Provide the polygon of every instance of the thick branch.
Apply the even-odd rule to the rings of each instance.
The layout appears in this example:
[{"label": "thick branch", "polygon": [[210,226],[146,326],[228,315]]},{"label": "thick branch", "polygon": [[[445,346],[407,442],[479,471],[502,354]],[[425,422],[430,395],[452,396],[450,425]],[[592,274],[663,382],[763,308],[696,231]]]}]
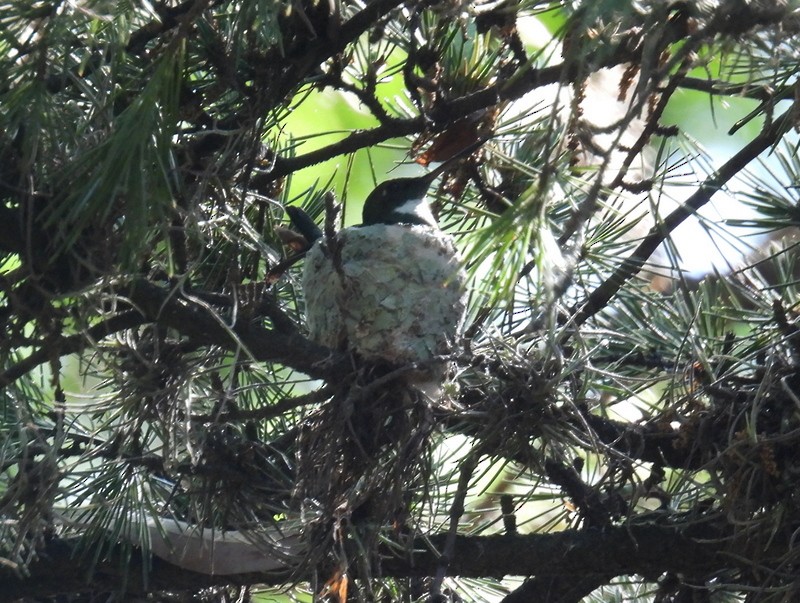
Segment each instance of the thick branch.
[{"label": "thick branch", "polygon": [[[609,577],[636,574],[652,576],[667,572],[712,572],[725,569],[748,567],[747,558],[762,544],[730,538],[730,534],[708,522],[679,525],[661,525],[654,523],[581,530],[569,530],[552,534],[477,537],[458,536],[449,567],[449,574],[467,577],[500,577],[510,575],[588,578],[594,575]],[[0,570],[0,590],[10,599],[92,591],[117,591],[123,582],[122,575],[127,570],[127,592],[129,596],[162,590],[198,590],[205,587],[232,584],[282,584],[288,581],[288,574],[242,574],[223,576],[210,576],[184,570],[155,559],[146,585],[142,580],[141,556],[135,552],[128,560],[124,556],[124,546],[117,546],[111,558],[99,561],[92,574],[88,560],[75,555],[75,540],[55,540],[48,543],[39,560],[30,566],[28,576],[22,577],[6,569]],[[389,557],[382,563],[382,575],[389,577],[414,577],[434,575],[439,565],[439,557],[433,550],[442,550],[447,534],[439,534],[427,539],[420,538],[413,543],[416,553],[410,558]],[[762,550],[758,557],[763,567],[768,566],[771,558],[785,554],[786,543],[773,543],[773,550]],[[294,576],[301,581],[307,576]]]},{"label": "thick branch", "polygon": [[370,130],[357,131],[352,133],[340,141],[296,157],[288,158],[279,158],[271,171],[255,175],[251,178],[250,185],[253,189],[258,190],[273,181],[301,169],[318,164],[322,162],[341,155],[355,152],[363,148],[371,147],[390,139],[409,135],[421,132],[424,127],[424,120],[420,117],[410,119],[396,119]]},{"label": "thick branch", "polygon": [[605,576],[600,574],[576,577],[565,577],[561,576],[537,578],[525,581],[520,587],[503,599],[501,603],[527,603],[533,601],[557,601],[561,603],[577,603],[581,601],[593,591],[611,580],[615,576]]},{"label": "thick branch", "polygon": [[677,430],[666,430],[660,425],[637,425],[609,419],[585,412],[584,419],[601,442],[628,457],[677,469],[700,469],[703,460],[700,447],[680,446],[683,434]]},{"label": "thick branch", "polygon": [[0,386],[9,384],[36,367],[53,358],[79,352],[95,342],[115,333],[151,322],[173,329],[201,345],[215,345],[229,350],[244,349],[257,361],[279,362],[318,379],[348,371],[349,362],[346,358],[334,355],[330,350],[309,340],[296,331],[285,329],[267,329],[242,319],[231,325],[226,323],[227,318],[217,313],[208,305],[197,303],[183,297],[176,291],[161,287],[142,279],[137,281],[125,294],[138,311],[125,312],[101,322],[82,333],[50,341],[24,359],[0,374]]},{"label": "thick branch", "polygon": [[175,290],[169,290],[140,279],[127,292],[128,297],[140,312],[149,320],[173,329],[202,345],[214,345],[231,350],[243,349],[253,360],[278,362],[316,378],[321,378],[342,373],[348,366],[346,358],[334,356],[330,350],[311,341],[295,331],[280,331],[267,329],[240,319],[232,324],[227,323],[227,318],[218,314],[211,308],[184,298]]},{"label": "thick branch", "polygon": [[86,332],[50,341],[24,359],[0,374],[0,388],[11,383],[36,367],[54,358],[79,352],[95,342],[117,332],[136,327],[144,322],[143,317],[137,312],[126,312],[110,318],[90,328]]},{"label": "thick branch", "polygon": [[[354,152],[392,139],[419,133],[428,128],[439,131],[476,111],[492,107],[501,102],[516,100],[535,89],[560,82],[571,82],[579,76],[578,65],[565,63],[540,69],[526,67],[511,78],[491,85],[459,98],[441,102],[433,108],[429,116],[434,120],[433,125],[420,116],[407,119],[395,119],[372,129],[355,132],[340,141],[308,153],[290,158],[279,158],[271,171],[252,178],[252,186],[256,189],[298,170],[315,165],[343,154]],[[629,51],[621,47],[600,67],[608,67],[636,60],[640,51]]]}]

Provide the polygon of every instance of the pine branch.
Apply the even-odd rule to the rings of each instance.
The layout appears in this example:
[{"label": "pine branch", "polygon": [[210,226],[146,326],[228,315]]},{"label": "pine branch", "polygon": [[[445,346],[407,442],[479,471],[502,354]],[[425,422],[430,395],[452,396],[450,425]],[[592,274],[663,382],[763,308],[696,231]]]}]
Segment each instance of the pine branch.
[{"label": "pine branch", "polygon": [[[187,0],[175,6],[169,6],[162,2],[155,3],[154,8],[160,18],[149,22],[131,34],[125,50],[129,53],[135,55],[142,53],[149,42],[180,25],[182,20],[189,14],[196,11],[201,4],[200,0]],[[211,6],[220,4],[222,0],[216,0],[210,3]]]},{"label": "pine branch", "polygon": [[678,86],[685,89],[699,91],[714,95],[753,99],[765,102],[775,99],[789,98],[786,91],[792,87],[786,87],[774,92],[770,91],[766,86],[750,84],[751,83],[739,84],[730,84],[724,81],[710,79],[706,79],[684,76],[678,82]]},{"label": "pine branch", "polygon": [[655,251],[681,223],[693,215],[702,207],[732,178],[758,157],[761,153],[775,145],[790,127],[793,109],[792,107],[765,127],[759,135],[746,145],[698,187],[697,191],[662,221],[655,225],[630,256],[625,259],[619,267],[610,277],[591,292],[585,301],[573,310],[572,322],[577,326],[582,324],[604,308],[624,285],[638,273]]},{"label": "pine branch", "polygon": [[[536,576],[537,581],[567,575],[607,578],[636,574],[654,577],[666,572],[698,574],[734,568],[746,569],[752,566],[747,557],[758,553],[760,567],[767,568],[786,554],[786,543],[775,542],[762,550],[757,538],[735,537],[731,530],[710,521],[678,524],[663,524],[654,514],[652,522],[598,529],[570,530],[549,534],[486,536],[457,536],[448,574],[461,577]],[[203,588],[226,585],[282,585],[288,581],[288,572],[255,573],[214,576],[185,570],[155,558],[149,572],[143,572],[141,555],[135,552],[127,558],[123,544],[112,547],[110,556],[98,561],[93,569],[90,560],[76,555],[77,539],[52,539],[45,546],[38,561],[31,564],[28,575],[23,577],[6,568],[0,569],[0,591],[10,600],[26,597],[41,597],[84,592],[119,592],[120,584],[125,584],[128,597],[165,590],[195,592]],[[403,558],[388,550],[382,566],[383,576],[397,578],[434,576],[441,561],[436,550],[442,550],[449,535],[438,534],[427,538],[419,538],[412,543],[413,555]],[[532,600],[520,598],[537,583],[532,582],[505,600],[510,602]],[[293,580],[307,580],[311,576],[293,575]],[[148,583],[143,582],[142,575],[148,575]]]},{"label": "pine branch", "polygon": [[[110,335],[150,322],[174,329],[197,344],[209,346],[217,345],[230,350],[245,348],[253,360],[279,362],[314,377],[341,374],[342,367],[350,365],[347,360],[334,357],[331,351],[308,340],[295,330],[289,329],[289,324],[282,315],[276,318],[276,329],[266,329],[242,319],[229,326],[210,307],[180,296],[176,291],[140,279],[124,293],[137,310],[124,312],[92,327],[86,332],[47,342],[24,359],[0,374],[0,386],[9,384],[40,365],[54,358],[79,352]],[[213,300],[229,307],[230,297],[215,295]],[[208,297],[198,292],[197,299]]]},{"label": "pine branch", "polygon": [[[429,112],[428,116],[432,123],[421,116],[408,119],[396,119],[382,123],[373,129],[355,132],[338,142],[295,157],[277,159],[272,170],[254,177],[251,186],[258,189],[277,179],[299,170],[348,153],[371,147],[391,139],[420,133],[427,129],[436,132],[442,131],[451,125],[477,111],[493,107],[503,102],[518,99],[535,89],[560,82],[565,83],[574,81],[580,74],[574,63],[566,63],[538,69],[527,66],[521,69],[512,77],[451,101],[442,101]],[[621,45],[601,67],[608,67],[638,60],[640,51],[630,51]]]},{"label": "pine branch", "polygon": [[[353,133],[343,140],[302,155],[290,158],[278,158],[272,170],[253,179],[253,186],[256,190],[277,179],[299,170],[339,156],[378,144],[390,139],[420,133],[427,129],[436,132],[443,130],[474,112],[497,106],[502,103],[519,99],[535,89],[558,83],[564,84],[573,83],[584,76],[585,64],[569,60],[557,65],[541,68],[524,65],[508,77],[465,96],[448,101],[441,101],[432,108],[427,116],[432,122],[420,117],[388,121],[380,119],[381,125],[373,129]],[[607,49],[598,50],[597,56],[609,55],[596,68],[607,68],[628,63],[636,64],[641,60],[644,49],[642,42],[634,33],[616,44],[610,53]],[[660,41],[660,49],[647,51],[655,55],[685,35],[684,23],[669,23]],[[712,39],[715,32],[728,24],[725,7],[720,7],[710,26],[702,35],[695,36],[694,43]],[[781,14],[771,12],[760,16],[761,21],[779,20]],[[360,26],[360,22],[352,25],[353,30]],[[345,38],[355,39],[348,33]],[[355,17],[348,23],[356,21]]]},{"label": "pine branch", "polygon": [[79,352],[93,345],[100,340],[115,333],[136,327],[145,321],[139,312],[128,311],[110,318],[88,329],[85,333],[81,333],[52,341],[48,341],[41,347],[21,361],[0,373],[0,388],[7,385],[18,379],[38,366],[55,358]]},{"label": "pine branch", "polygon": [[314,343],[296,331],[286,331],[270,330],[241,318],[232,324],[227,324],[224,319],[210,308],[180,295],[178,291],[161,287],[144,280],[137,280],[125,294],[133,304],[148,320],[172,329],[201,345],[215,345],[232,351],[243,350],[254,361],[278,362],[316,378],[343,374],[349,366],[349,359],[334,354],[329,349]]}]

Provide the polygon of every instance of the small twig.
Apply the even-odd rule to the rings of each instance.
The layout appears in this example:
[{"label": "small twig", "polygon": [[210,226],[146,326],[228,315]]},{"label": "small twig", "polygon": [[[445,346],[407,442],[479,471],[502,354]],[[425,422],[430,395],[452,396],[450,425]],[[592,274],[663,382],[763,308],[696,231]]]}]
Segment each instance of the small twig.
[{"label": "small twig", "polygon": [[337,236],[336,224],[336,220],[339,213],[339,208],[335,202],[335,196],[329,191],[324,194],[325,212],[325,223],[324,227],[325,245],[329,253],[335,270],[339,277],[343,279],[345,274],[342,262],[342,243]]},{"label": "small twig", "polygon": [[[613,189],[624,184],[624,179],[636,157],[640,154],[658,128],[660,119],[667,106],[681,79],[690,69],[694,61],[691,53],[687,47],[684,51],[684,56],[679,68],[678,74],[671,79],[660,93],[660,97],[657,104],[644,127],[640,135],[628,152],[616,176],[609,187]],[[699,44],[699,40],[695,40],[695,45]]]},{"label": "small twig", "polygon": [[787,318],[786,311],[780,299],[773,300],[773,317],[778,326],[780,331],[790,345],[792,352],[792,356],[795,363],[800,363],[800,329],[794,324],[789,323]]},{"label": "small twig", "polygon": [[264,279],[267,284],[270,285],[274,283],[278,280],[285,274],[287,270],[306,256],[307,251],[302,251],[285,258],[269,269]]},{"label": "small twig", "polygon": [[461,466],[457,487],[449,514],[449,526],[448,530],[436,573],[430,589],[430,601],[441,600],[441,588],[452,558],[453,559],[460,520],[465,511],[465,501],[470,482],[483,453],[483,445],[477,445],[464,459]]},{"label": "small twig", "polygon": [[197,423],[215,422],[246,421],[251,420],[255,421],[272,419],[297,408],[321,402],[327,399],[335,392],[335,388],[326,386],[309,393],[295,397],[282,399],[274,404],[251,410],[243,410],[235,409],[219,414],[192,415],[190,420]]},{"label": "small twig", "polygon": [[[782,88],[776,93],[771,92],[767,86],[748,83],[736,85],[716,80],[691,77],[684,76],[678,80],[678,86],[682,88],[699,91],[714,95],[747,98],[764,101],[783,95],[785,88]],[[790,95],[784,98],[790,98]],[[791,85],[787,88],[791,89]]]},{"label": "small twig", "polygon": [[366,81],[364,87],[360,87],[351,83],[344,81],[341,77],[329,75],[325,80],[331,87],[351,93],[358,98],[359,102],[369,109],[370,111],[380,124],[387,124],[396,120],[386,110],[379,99],[376,94],[375,81],[375,76],[373,72],[366,73]]},{"label": "small twig", "polygon": [[565,466],[555,460],[549,459],[545,461],[545,470],[548,477],[553,483],[561,487],[579,510],[587,528],[599,528],[611,525],[611,519],[607,510],[600,499],[598,492],[584,482],[574,468]]},{"label": "small twig", "polygon": [[372,394],[380,390],[387,384],[402,378],[410,374],[453,360],[455,356],[449,355],[440,355],[424,360],[404,365],[370,382],[366,385],[353,390],[349,398],[353,401],[357,401],[367,398]]},{"label": "small twig", "polygon": [[518,532],[514,504],[512,495],[508,494],[503,494],[500,498],[500,505],[505,533],[508,535],[516,535]]}]

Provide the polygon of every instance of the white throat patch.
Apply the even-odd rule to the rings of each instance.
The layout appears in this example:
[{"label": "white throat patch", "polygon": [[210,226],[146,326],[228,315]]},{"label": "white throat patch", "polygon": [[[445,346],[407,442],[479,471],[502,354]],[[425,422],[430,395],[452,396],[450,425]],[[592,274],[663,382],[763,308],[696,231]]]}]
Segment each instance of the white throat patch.
[{"label": "white throat patch", "polygon": [[409,214],[415,216],[432,226],[438,228],[438,225],[436,220],[427,201],[424,199],[412,199],[405,202],[394,209],[393,212],[400,214]]}]

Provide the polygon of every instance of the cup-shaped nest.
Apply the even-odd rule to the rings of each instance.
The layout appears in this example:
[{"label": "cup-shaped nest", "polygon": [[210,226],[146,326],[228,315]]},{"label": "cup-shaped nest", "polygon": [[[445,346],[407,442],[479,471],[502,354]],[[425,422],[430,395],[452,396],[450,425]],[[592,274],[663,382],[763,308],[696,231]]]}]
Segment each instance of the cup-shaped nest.
[{"label": "cup-shaped nest", "polygon": [[310,336],[319,343],[335,349],[348,349],[368,360],[382,360],[397,365],[421,361],[450,352],[462,325],[465,306],[465,278],[460,259],[451,237],[437,229],[425,226],[372,225],[345,229],[338,233],[335,241],[320,240],[308,253],[303,276],[307,320]]}]

